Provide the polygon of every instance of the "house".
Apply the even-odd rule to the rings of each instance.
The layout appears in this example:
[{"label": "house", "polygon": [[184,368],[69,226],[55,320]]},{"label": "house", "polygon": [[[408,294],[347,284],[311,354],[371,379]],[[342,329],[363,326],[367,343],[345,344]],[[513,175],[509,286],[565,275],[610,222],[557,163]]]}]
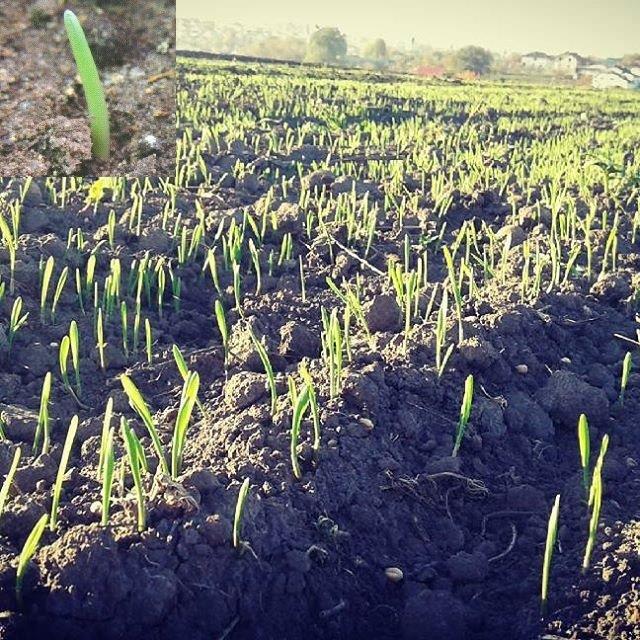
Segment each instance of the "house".
[{"label": "house", "polygon": [[521,58],[521,62],[522,66],[529,70],[548,71],[552,69],[554,57],[542,52],[533,52],[523,55]]},{"label": "house", "polygon": [[575,79],[577,76],[578,67],[586,62],[581,56],[573,52],[565,52],[554,58],[553,67],[555,71],[563,75],[568,75]]},{"label": "house", "polygon": [[572,52],[565,52],[557,56],[552,56],[542,52],[532,52],[521,57],[521,63],[524,68],[531,71],[536,71],[548,74],[555,74],[569,76],[573,78],[577,78],[577,71],[579,66],[585,63],[583,58],[576,53]]}]

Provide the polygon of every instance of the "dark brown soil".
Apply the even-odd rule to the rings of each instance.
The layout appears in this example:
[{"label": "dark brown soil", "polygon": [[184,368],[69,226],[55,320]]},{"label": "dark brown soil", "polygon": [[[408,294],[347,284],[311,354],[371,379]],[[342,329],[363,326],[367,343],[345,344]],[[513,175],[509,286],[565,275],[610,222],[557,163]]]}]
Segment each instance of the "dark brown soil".
[{"label": "dark brown soil", "polygon": [[[71,4],[55,0],[35,0],[20,2],[1,0],[0,5],[0,149],[0,176],[82,175],[87,176],[112,175],[173,175],[175,165],[175,2],[171,0],[138,0],[131,2],[116,0],[79,0]],[[65,8],[72,8],[82,22],[105,88],[111,123],[111,157],[106,163],[91,158],[91,144],[85,100],[64,28],[62,16]]]},{"label": "dark brown soil", "polygon": [[[258,297],[248,261],[244,280],[244,319],[231,310],[231,364],[225,377],[221,340],[211,308],[216,294],[201,260],[175,270],[183,279],[181,311],[144,309],[154,328],[154,361],[148,366],[141,355],[127,362],[120,350],[117,321],[109,328],[106,375],[99,370],[89,317],[79,314],[72,287],[67,290],[55,326],[39,323],[38,263],[49,254],[70,265],[82,264],[102,237],[110,208],[120,217],[132,203],[101,204],[95,214],[85,209],[84,194],[75,196],[64,210],[50,205],[42,184],[27,195],[17,270],[17,291],[31,314],[0,374],[0,399],[7,422],[7,440],[0,443],[0,474],[5,474],[17,443],[29,451],[44,373],[57,370],[57,345],[74,317],[79,321],[82,344],[83,407],[55,382],[51,411],[56,446],[50,455],[24,459],[16,476],[15,489],[0,524],[0,638],[204,639],[350,639],[465,640],[565,638],[637,639],[639,619],[640,483],[637,416],[640,409],[640,374],[631,374],[623,407],[617,398],[622,360],[638,330],[633,295],[640,259],[628,219],[620,218],[618,270],[592,285],[579,276],[533,304],[521,304],[509,262],[505,284],[488,284],[464,311],[465,336],[440,380],[435,372],[432,324],[413,328],[408,355],[403,355],[399,311],[382,275],[388,255],[402,256],[404,232],[417,241],[430,216],[410,218],[401,234],[391,218],[380,221],[381,233],[366,264],[321,241],[308,245],[295,189],[273,201],[279,228],[266,237],[266,248],[278,251],[283,233],[290,232],[306,273],[306,302],[301,299],[297,261],[285,262],[264,280]],[[168,446],[182,382],[170,354],[175,342],[202,379],[200,395],[208,415],[189,428],[184,472],[175,486],[162,487],[150,502],[146,532],[137,534],[130,492],[114,504],[111,527],[99,527],[100,484],[95,480],[102,416],[108,396],[143,436],[116,377],[127,369],[152,407],[164,441]],[[352,278],[360,272],[373,344],[355,331],[341,398],[329,400],[326,373],[320,359],[320,308],[336,305],[324,278]],[[598,539],[591,569],[581,577],[580,568],[587,532],[587,513],[581,481],[575,424],[581,411],[589,415],[593,451],[605,432],[612,438],[604,469],[605,496]],[[13,589],[17,556],[32,525],[50,506],[50,493],[67,425],[75,412],[81,421],[55,535],[47,531],[26,577],[24,610],[17,610]],[[322,443],[317,460],[312,456],[309,422],[302,431],[303,480],[294,480],[289,460],[290,411],[284,374],[293,372],[308,357],[321,402]],[[175,241],[159,227],[165,197],[158,188],[146,194],[142,237],[136,237],[119,224],[116,253],[103,243],[98,252],[98,279],[105,277],[111,256],[119,255],[124,270],[146,251],[175,258]],[[531,231],[525,206],[512,218],[512,205],[490,191],[455,198],[444,241],[449,243],[465,220],[497,230],[509,226],[513,239]],[[240,219],[243,207],[252,207],[267,189],[260,182],[251,189],[230,175],[215,195],[205,189],[197,196],[207,214],[207,239],[212,246],[221,219]],[[562,493],[559,544],[553,565],[549,615],[542,621],[539,612],[540,572],[549,511],[555,494]],[[265,339],[278,379],[280,398],[272,419],[262,367],[251,346],[247,325]],[[458,458],[450,458],[464,380],[472,372],[477,386],[469,429]],[[244,521],[242,553],[231,548],[231,527],[239,486],[248,477],[251,485]],[[248,149],[207,156],[212,172],[256,159]],[[65,248],[68,229],[83,227],[87,244],[82,256]],[[193,224],[195,191],[180,190],[176,203],[185,220]],[[429,255],[431,279],[441,282],[445,271],[436,252]],[[223,277],[225,308],[233,308],[231,278]],[[327,171],[320,177],[329,189],[342,185]],[[0,275],[8,279],[7,256],[0,252]],[[400,582],[387,578],[388,569],[402,570]],[[604,196],[597,203],[605,211],[614,205]],[[601,256],[604,236],[593,250]],[[369,184],[374,201],[381,195]],[[4,187],[15,194],[20,184]]]}]

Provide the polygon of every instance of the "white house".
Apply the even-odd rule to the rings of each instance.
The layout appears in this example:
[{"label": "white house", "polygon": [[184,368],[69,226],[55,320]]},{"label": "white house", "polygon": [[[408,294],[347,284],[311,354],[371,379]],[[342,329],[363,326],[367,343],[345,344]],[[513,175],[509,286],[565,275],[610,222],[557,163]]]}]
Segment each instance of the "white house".
[{"label": "white house", "polygon": [[554,58],[554,69],[558,72],[565,75],[569,75],[574,78],[577,78],[577,73],[578,67],[584,63],[583,58],[576,53],[572,52],[565,52]]},{"label": "white house", "polygon": [[526,69],[547,71],[551,69],[553,64],[553,57],[543,52],[533,52],[523,55],[521,58],[521,63]]},{"label": "white house", "polygon": [[533,52],[522,56],[521,61],[522,66],[526,69],[551,74],[568,75],[576,79],[578,67],[584,63],[583,58],[574,52],[566,52],[556,56],[551,56],[543,52]]}]

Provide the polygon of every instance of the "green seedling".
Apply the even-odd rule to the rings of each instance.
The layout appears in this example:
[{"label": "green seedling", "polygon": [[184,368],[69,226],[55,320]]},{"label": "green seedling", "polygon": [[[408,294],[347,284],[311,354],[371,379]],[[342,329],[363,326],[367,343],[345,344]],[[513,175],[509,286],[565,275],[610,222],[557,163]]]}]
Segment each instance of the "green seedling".
[{"label": "green seedling", "polygon": [[24,578],[28,565],[36,551],[42,536],[46,528],[48,519],[48,514],[44,513],[36,523],[26,540],[20,555],[16,575],[16,583],[15,587],[16,595],[16,599],[19,609],[23,606],[22,590]]},{"label": "green seedling", "polygon": [[179,476],[181,469],[187,429],[197,397],[199,386],[199,376],[197,372],[189,372],[187,379],[184,382],[181,398],[175,425],[172,446],[171,475],[175,480]]},{"label": "green seedling", "polygon": [[96,329],[97,337],[96,346],[98,350],[101,370],[104,372],[106,368],[105,357],[105,348],[107,344],[104,339],[104,328],[103,323],[102,308],[98,308],[97,320]]},{"label": "green seedling", "polygon": [[51,513],[49,523],[49,527],[51,531],[55,530],[57,522],[57,514],[62,490],[62,486],[66,475],[66,471],[78,425],[78,416],[74,415],[70,423],[63,448],[62,455],[53,489]]},{"label": "green seedling", "polygon": [[[305,384],[301,393],[295,397],[292,395],[293,411],[290,446],[290,456],[294,475],[297,479],[301,479],[302,475],[298,459],[297,449],[298,445],[301,424],[310,401],[309,387]],[[295,383],[293,383],[293,388],[295,392]]]},{"label": "green seedling", "polygon": [[620,404],[624,404],[624,397],[629,378],[632,368],[632,356],[631,352],[627,352],[623,360],[621,379],[620,392],[619,396]]},{"label": "green seedling", "polygon": [[582,476],[583,486],[588,497],[590,486],[590,435],[588,422],[585,414],[581,414],[578,425],[578,435],[579,447],[582,470]]},{"label": "green seedling", "polygon": [[[172,347],[172,353],[180,374],[185,383],[189,376],[189,372],[187,364],[178,346],[174,344]],[[196,397],[196,404],[203,418],[206,417],[206,412],[203,405],[199,398]]]},{"label": "green seedling", "polygon": [[138,389],[131,379],[126,374],[121,374],[120,380],[124,390],[129,400],[130,405],[136,412],[142,420],[151,438],[159,462],[164,473],[169,474],[169,468],[165,456],[159,435],[155,426],[149,409],[143,397]]},{"label": "green seedling", "polygon": [[60,342],[59,353],[59,366],[61,375],[65,389],[71,392],[71,388],[68,377],[68,358],[71,342],[69,336],[65,335]]},{"label": "green seedling", "polygon": [[557,537],[560,502],[560,495],[558,494],[555,498],[553,507],[549,517],[547,533],[543,562],[541,588],[541,616],[546,615],[548,600],[548,590],[551,566]]},{"label": "green seedling", "polygon": [[50,427],[49,404],[52,380],[51,372],[47,372],[44,379],[42,388],[38,419],[32,450],[35,456],[42,437],[42,448],[41,453],[48,453],[50,445]]},{"label": "green seedling", "polygon": [[216,300],[214,306],[215,314],[222,341],[224,353],[224,366],[226,371],[228,366],[229,356],[229,333],[224,308],[219,300]]},{"label": "green seedling", "polygon": [[241,538],[242,520],[249,488],[249,478],[245,478],[239,492],[234,515],[232,540],[234,548],[238,549],[242,543]]},{"label": "green seedling", "polygon": [[99,482],[103,474],[104,456],[107,449],[107,442],[108,436],[111,426],[111,422],[113,415],[113,406],[114,402],[112,397],[109,397],[106,405],[101,434],[101,443],[99,459],[97,471],[97,479]]},{"label": "green seedling", "polygon": [[108,109],[103,89],[95,62],[83,29],[75,14],[67,9],[64,14],[64,22],[70,44],[82,83],[87,104],[94,155],[101,160],[108,160],[110,149],[110,129]]},{"label": "green seedling", "polygon": [[17,332],[27,321],[29,313],[22,314],[22,310],[23,302],[21,296],[15,299],[12,308],[7,336],[8,349],[11,350]]},{"label": "green seedling", "polygon": [[602,502],[603,489],[602,476],[602,470],[606,453],[608,449],[609,439],[608,434],[605,434],[602,439],[598,458],[594,467],[589,495],[588,505],[591,510],[588,533],[588,537],[582,564],[582,573],[585,574],[590,566],[591,555],[595,546]]},{"label": "green seedling", "polygon": [[124,417],[121,417],[120,423],[122,436],[127,454],[130,469],[134,483],[137,500],[137,528],[139,532],[143,531],[146,527],[146,509],[143,484],[141,472],[146,469],[146,463],[140,442]]},{"label": "green seedling", "polygon": [[317,453],[320,447],[320,415],[316,392],[312,377],[304,364],[302,364],[300,368],[300,373],[309,393],[309,400],[314,429],[313,450]]},{"label": "green seedling", "polygon": [[474,380],[471,374],[466,377],[463,398],[460,410],[460,415],[457,428],[454,447],[451,456],[456,457],[462,442],[467,427],[471,412],[473,397]]},{"label": "green seedling", "polygon": [[275,380],[275,375],[267,352],[262,342],[258,340],[251,328],[250,331],[250,336],[255,349],[259,356],[265,371],[270,392],[271,402],[271,410],[272,416],[275,412],[277,399],[277,392]]},{"label": "green seedling", "polygon": [[64,267],[58,279],[53,299],[51,311],[51,322],[55,324],[55,316],[57,307],[68,276],[68,267]]},{"label": "green seedling", "polygon": [[149,320],[145,317],[145,343],[147,359],[147,362],[150,366],[152,363],[152,345],[153,341],[152,336],[152,328]]},{"label": "green seedling", "polygon": [[113,442],[115,428],[111,427],[108,432],[100,452],[100,456],[102,460],[102,471],[101,475],[102,485],[102,503],[101,526],[107,526],[109,522],[111,497],[114,473],[115,461]]},{"label": "green seedling", "polygon": [[51,279],[55,263],[55,260],[53,256],[49,256],[46,262],[43,273],[41,288],[40,313],[42,323],[44,323],[46,319],[46,306],[48,293]]},{"label": "green seedling", "polygon": [[79,343],[80,345],[78,327],[76,321],[72,320],[70,324],[69,333],[70,347],[72,362],[74,369],[77,396],[80,397],[81,393],[80,370]]},{"label": "green seedling", "polygon": [[21,457],[21,448],[17,447],[14,453],[14,456],[9,470],[0,490],[0,520],[2,516],[11,485]]}]

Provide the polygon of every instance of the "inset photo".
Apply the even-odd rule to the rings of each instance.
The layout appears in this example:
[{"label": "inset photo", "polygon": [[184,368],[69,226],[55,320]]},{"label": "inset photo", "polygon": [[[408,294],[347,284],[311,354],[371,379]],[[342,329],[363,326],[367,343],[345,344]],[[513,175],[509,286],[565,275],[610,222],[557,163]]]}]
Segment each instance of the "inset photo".
[{"label": "inset photo", "polygon": [[10,0],[0,4],[0,177],[36,176],[171,176],[175,170],[175,0],[32,0],[25,2]]}]

